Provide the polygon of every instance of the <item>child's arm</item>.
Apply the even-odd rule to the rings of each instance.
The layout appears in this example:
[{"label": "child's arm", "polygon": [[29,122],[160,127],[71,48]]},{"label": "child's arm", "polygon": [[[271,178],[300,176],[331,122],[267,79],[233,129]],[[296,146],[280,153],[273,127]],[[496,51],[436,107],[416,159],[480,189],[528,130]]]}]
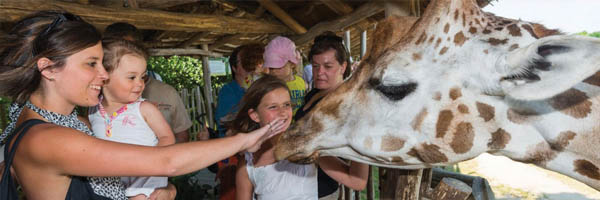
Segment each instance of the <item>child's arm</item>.
[{"label": "child's arm", "polygon": [[252,198],[253,190],[253,186],[249,179],[246,166],[246,161],[242,156],[242,159],[239,159],[238,165],[236,172],[236,180],[235,178],[236,184],[236,200],[251,200]]},{"label": "child's arm", "polygon": [[175,143],[175,138],[170,126],[164,118],[162,114],[155,105],[151,103],[143,101],[140,106],[140,111],[144,119],[153,131],[158,139],[158,143],[157,146],[165,146],[170,145]]},{"label": "child's arm", "polygon": [[368,178],[369,165],[357,162],[351,161],[349,165],[345,163],[339,158],[330,156],[324,157],[318,157],[318,163],[321,168],[325,173],[338,182],[347,186],[355,190],[362,190],[366,187],[366,183]]}]

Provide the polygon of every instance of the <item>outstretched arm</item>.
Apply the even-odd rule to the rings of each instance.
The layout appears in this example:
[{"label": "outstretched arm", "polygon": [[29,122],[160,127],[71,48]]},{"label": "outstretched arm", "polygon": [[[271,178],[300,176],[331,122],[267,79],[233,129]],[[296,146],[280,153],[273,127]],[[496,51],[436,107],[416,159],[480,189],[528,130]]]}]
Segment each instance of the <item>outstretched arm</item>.
[{"label": "outstretched arm", "polygon": [[368,175],[369,165],[357,162],[351,161],[350,160],[350,164],[347,164],[339,158],[330,156],[318,158],[318,163],[321,168],[328,175],[340,183],[345,185],[355,190],[363,190],[366,186]]},{"label": "outstretched arm", "polygon": [[159,147],[151,147],[132,145],[107,141],[88,136],[72,129],[50,124],[43,124],[32,127],[19,146],[16,157],[24,159],[24,162],[29,162],[36,166],[52,169],[62,174],[85,176],[174,176],[188,173],[203,168],[243,150],[256,146],[283,129],[283,120],[278,120],[272,124],[247,134],[238,134],[232,137]]}]

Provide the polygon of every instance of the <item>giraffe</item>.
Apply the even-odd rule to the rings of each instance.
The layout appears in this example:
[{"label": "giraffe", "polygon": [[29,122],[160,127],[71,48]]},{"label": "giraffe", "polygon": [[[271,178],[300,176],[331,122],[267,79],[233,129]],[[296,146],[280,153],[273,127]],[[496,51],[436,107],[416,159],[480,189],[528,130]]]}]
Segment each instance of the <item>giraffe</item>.
[{"label": "giraffe", "polygon": [[379,42],[375,44],[352,77],[326,96],[312,111],[296,123],[280,137],[275,150],[276,159],[287,159],[298,162],[311,162],[318,156],[337,156],[373,165],[406,169],[415,169],[446,165],[473,158],[484,152],[505,156],[517,161],[533,164],[572,177],[600,191],[600,71],[600,40],[581,36],[568,36],[539,24],[504,18],[482,11],[474,0],[432,0],[422,17],[417,20],[390,19],[379,25],[375,35]]}]

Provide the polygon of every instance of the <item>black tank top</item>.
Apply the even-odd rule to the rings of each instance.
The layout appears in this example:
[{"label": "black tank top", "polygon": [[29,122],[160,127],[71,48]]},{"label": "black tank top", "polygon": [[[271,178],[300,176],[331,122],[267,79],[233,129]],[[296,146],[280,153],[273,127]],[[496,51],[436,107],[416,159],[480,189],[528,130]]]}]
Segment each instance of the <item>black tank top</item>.
[{"label": "black tank top", "polygon": [[[16,186],[13,178],[10,172],[10,167],[12,164],[16,150],[22,138],[27,132],[32,127],[39,124],[48,123],[38,119],[32,119],[24,122],[14,130],[14,134],[11,134],[7,140],[4,152],[5,161],[5,166],[0,184],[0,200],[18,200],[18,194],[16,190]],[[87,199],[94,200],[110,200],[108,198],[95,194],[89,183],[87,178],[78,176],[72,176],[70,185],[65,198],[67,200],[83,200]],[[17,137],[12,145],[9,149],[10,140],[11,142],[16,135]],[[21,132],[21,134],[17,133]]]},{"label": "black tank top", "polygon": [[[329,176],[318,166],[318,176],[317,174],[318,182],[318,196],[319,198],[327,196],[337,191],[339,184],[338,182]],[[294,117],[294,121],[297,121],[309,112],[323,97],[320,98],[313,102],[307,110],[303,110],[306,104],[298,110]],[[313,88],[305,97],[304,102],[307,102],[315,96],[320,90]]]}]

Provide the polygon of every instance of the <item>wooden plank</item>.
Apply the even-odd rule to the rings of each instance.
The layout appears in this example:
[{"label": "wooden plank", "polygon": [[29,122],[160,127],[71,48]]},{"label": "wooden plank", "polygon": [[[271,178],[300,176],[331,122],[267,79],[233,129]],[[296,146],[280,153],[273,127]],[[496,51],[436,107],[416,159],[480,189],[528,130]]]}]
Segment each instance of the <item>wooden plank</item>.
[{"label": "wooden plank", "polygon": [[140,8],[167,8],[179,5],[191,3],[199,1],[200,0],[138,0],[138,4]]},{"label": "wooden plank", "polygon": [[384,9],[381,2],[370,2],[363,5],[350,14],[346,15],[334,20],[320,23],[310,28],[309,31],[304,34],[291,38],[297,46],[301,46],[313,40],[317,36],[322,33],[326,31],[336,31],[352,25],[366,18],[376,14],[383,11]]},{"label": "wooden plank", "polygon": [[259,20],[242,19],[233,17],[212,15],[196,14],[186,14],[144,9],[113,8],[56,1],[24,0],[20,1],[14,0],[4,0],[0,2],[0,20],[9,21],[15,21],[34,12],[44,10],[65,10],[80,16],[89,22],[97,26],[106,26],[115,22],[126,22],[134,25],[140,29],[146,29],[196,32],[209,31],[217,33],[289,33],[289,29],[283,25]]},{"label": "wooden plank", "polygon": [[443,178],[441,182],[435,188],[432,193],[432,199],[441,200],[465,200],[469,197],[473,190],[467,184],[456,179],[450,178]]},{"label": "wooden plank", "polygon": [[420,191],[421,197],[424,197],[431,198],[431,190],[432,192],[431,185],[433,173],[433,170],[430,168],[426,168],[428,169],[423,169],[422,180],[421,179]]},{"label": "wooden plank", "polygon": [[285,24],[296,33],[303,34],[307,32],[307,30],[288,14],[275,3],[273,1],[269,0],[258,0],[258,1],[261,5],[263,7],[270,12]]},{"label": "wooden plank", "polygon": [[135,9],[139,8],[139,6],[136,0],[127,0],[128,4],[130,8],[135,8]]},{"label": "wooden plank", "polygon": [[353,8],[347,4],[340,0],[322,0],[320,1],[333,11],[339,15],[345,15],[350,14],[353,10]]},{"label": "wooden plank", "polygon": [[343,186],[344,190],[344,200],[352,200],[352,191],[349,187]]},{"label": "wooden plank", "polygon": [[207,50],[201,49],[149,49],[148,51],[151,56],[161,56],[182,55],[199,55],[213,57],[222,57],[222,54],[213,52]]},{"label": "wooden plank", "polygon": [[175,46],[178,48],[186,48],[190,46],[195,42],[198,40],[207,36],[210,35],[210,32],[201,32],[193,35],[193,36],[186,40],[182,42]]},{"label": "wooden plank", "polygon": [[391,199],[414,200],[419,200],[419,191],[422,174],[423,171],[421,169],[417,170],[410,170],[392,169],[388,168],[386,171],[386,179],[382,186],[381,199]]},{"label": "wooden plank", "polygon": [[260,17],[257,15],[251,12],[250,12],[244,8],[242,8],[236,4],[236,3],[225,0],[212,0],[212,2],[214,2],[222,5],[222,6],[227,8],[230,9],[238,11],[242,17],[252,19],[256,19]]},{"label": "wooden plank", "polygon": [[246,34],[234,34],[236,35],[232,35],[226,36],[216,41],[212,44],[209,47],[209,51],[213,51],[215,49],[225,46],[226,44],[234,42],[239,41],[240,38],[246,36]]}]

